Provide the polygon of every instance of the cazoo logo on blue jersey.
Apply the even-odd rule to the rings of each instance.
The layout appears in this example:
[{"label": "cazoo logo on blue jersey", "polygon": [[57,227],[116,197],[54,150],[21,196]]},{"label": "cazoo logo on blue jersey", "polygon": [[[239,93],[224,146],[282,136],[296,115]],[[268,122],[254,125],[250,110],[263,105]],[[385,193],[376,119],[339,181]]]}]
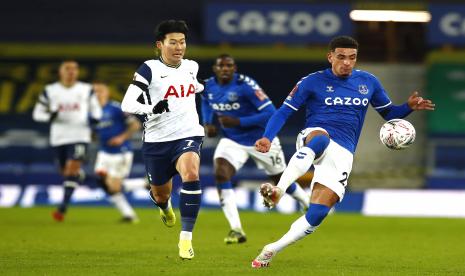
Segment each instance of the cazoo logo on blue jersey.
[{"label": "cazoo logo on blue jersey", "polygon": [[231,104],[217,103],[215,103],[211,104],[212,109],[216,110],[217,111],[224,111],[237,110],[241,107],[239,103],[235,102]]},{"label": "cazoo logo on blue jersey", "polygon": [[204,26],[204,33],[208,42],[271,43],[275,42],[298,43],[311,43],[315,42],[326,43],[333,37],[339,35],[350,35],[352,25],[349,17],[350,7],[348,4],[274,4],[269,3],[253,4],[211,3],[206,6],[204,16],[206,23]]},{"label": "cazoo logo on blue jersey", "polygon": [[351,105],[360,106],[360,105],[367,106],[369,102],[370,101],[366,98],[360,99],[361,98],[343,97],[326,97],[325,100],[325,104],[328,105],[340,105],[353,106]]}]

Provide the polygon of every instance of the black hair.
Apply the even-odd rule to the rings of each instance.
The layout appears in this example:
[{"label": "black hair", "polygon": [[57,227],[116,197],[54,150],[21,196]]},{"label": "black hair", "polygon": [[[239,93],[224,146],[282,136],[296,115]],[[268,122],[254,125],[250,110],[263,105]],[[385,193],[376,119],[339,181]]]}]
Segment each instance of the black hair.
[{"label": "black hair", "polygon": [[156,26],[155,33],[155,37],[156,41],[163,41],[168,33],[182,33],[186,36],[187,36],[188,28],[186,22],[182,20],[175,20],[171,19],[173,20],[166,20],[161,22]]},{"label": "black hair", "polygon": [[63,59],[62,59],[59,64],[59,67],[63,65],[64,63],[73,62],[79,65],[78,61],[76,60],[78,59],[68,57]]},{"label": "black hair", "polygon": [[336,48],[345,48],[358,49],[359,45],[357,41],[353,38],[349,36],[337,36],[331,40],[328,46],[329,50],[333,52]]},{"label": "black hair", "polygon": [[219,55],[218,55],[216,59],[220,59],[229,58],[234,59],[230,54],[224,53]]},{"label": "black hair", "polygon": [[218,61],[219,60],[226,59],[228,58],[232,60],[234,64],[235,62],[235,61],[232,55],[225,53],[218,55],[216,59],[215,60],[215,65]]}]

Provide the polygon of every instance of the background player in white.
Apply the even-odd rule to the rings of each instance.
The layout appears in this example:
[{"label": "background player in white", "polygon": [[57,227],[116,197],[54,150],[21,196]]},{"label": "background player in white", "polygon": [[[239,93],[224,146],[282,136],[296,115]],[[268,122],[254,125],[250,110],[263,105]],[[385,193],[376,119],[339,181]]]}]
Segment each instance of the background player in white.
[{"label": "background player in white", "polygon": [[[257,152],[254,147],[254,142],[262,136],[266,123],[276,110],[273,104],[256,81],[247,76],[236,73],[237,67],[232,56],[223,53],[215,61],[213,68],[215,76],[206,80],[204,92],[202,96],[202,108],[203,122],[208,136],[213,137],[217,135],[217,129],[213,122],[216,114],[223,135],[216,148],[214,156],[215,178],[223,211],[230,225],[230,231],[224,240],[226,244],[246,242],[246,237],[241,224],[231,179],[250,157],[254,160],[258,168],[263,169],[276,184],[286,166],[284,155],[278,137],[274,139],[270,150],[266,153]],[[292,183],[286,191],[299,201],[304,211],[309,207],[309,196],[298,184]]]},{"label": "background player in white", "polygon": [[410,96],[405,104],[397,106],[392,104],[386,92],[376,77],[369,73],[359,70],[353,70],[356,63],[358,51],[358,42],[351,37],[341,36],[333,39],[330,43],[327,57],[332,68],[310,74],[299,81],[280,108],[273,116],[268,123],[263,137],[255,142],[256,149],[261,152],[266,152],[270,149],[271,141],[277,134],[291,114],[296,111],[302,105],[307,105],[305,129],[297,136],[297,151],[292,157],[277,186],[266,184],[261,185],[261,193],[270,206],[276,205],[279,201],[284,190],[297,178],[305,173],[312,164],[316,167],[312,182],[311,202],[307,213],[294,222],[287,233],[279,240],[265,246],[261,252],[252,263],[252,267],[257,268],[267,266],[275,254],[289,245],[314,232],[334,205],[343,199],[348,178],[352,168],[353,155],[360,135],[368,105],[370,103],[384,119],[403,118],[415,110],[434,110],[434,104],[429,100],[424,99],[415,92]]},{"label": "background player in white", "polygon": [[142,127],[139,120],[134,116],[123,113],[119,103],[110,100],[110,92],[108,86],[101,82],[94,82],[93,86],[95,93],[102,108],[103,114],[101,119],[95,128],[99,139],[99,150],[96,157],[95,166],[95,172],[98,182],[109,196],[110,202],[118,209],[122,216],[122,222],[136,223],[139,221],[135,212],[128,202],[123,192],[123,180],[129,175],[132,165],[133,157],[132,146],[129,139]]},{"label": "background player in white", "polygon": [[90,121],[98,121],[101,117],[102,111],[90,84],[78,81],[79,71],[79,66],[77,62],[73,60],[64,60],[59,67],[59,81],[46,86],[44,91],[39,97],[33,111],[33,120],[40,122],[47,122],[51,123],[50,134],[50,144],[54,148],[60,168],[60,171],[64,178],[64,195],[62,204],[51,214],[56,221],[63,221],[67,208],[74,190],[82,181],[81,168],[82,164],[86,157],[87,146],[91,139],[91,134]]},{"label": "background player in white", "polygon": [[172,188],[172,177],[176,174],[180,175],[182,182],[180,197],[180,208],[182,227],[178,244],[180,258],[185,259],[191,259],[195,256],[192,246],[192,233],[199,210],[201,201],[201,188],[199,179],[200,151],[205,129],[199,124],[194,93],[203,91],[203,87],[197,80],[198,64],[194,61],[183,58],[186,48],[186,36],[188,29],[184,21],[168,20],[160,23],[156,29],[156,46],[160,53],[159,59],[145,61],[135,73],[134,78],[125,95],[122,104],[123,111],[145,116],[143,154],[149,181],[151,185],[151,198],[160,209],[160,215],[166,226],[172,227],[176,219],[171,204],[170,199]]}]

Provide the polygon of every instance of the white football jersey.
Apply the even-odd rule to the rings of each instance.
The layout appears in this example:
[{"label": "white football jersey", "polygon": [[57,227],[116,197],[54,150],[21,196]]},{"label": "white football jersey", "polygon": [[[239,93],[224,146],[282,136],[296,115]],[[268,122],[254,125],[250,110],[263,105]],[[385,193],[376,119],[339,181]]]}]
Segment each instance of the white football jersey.
[{"label": "white football jersey", "polygon": [[[176,67],[169,66],[159,60],[149,60],[144,62],[139,68],[135,74],[132,84],[128,88],[121,105],[123,112],[145,115],[144,130],[144,142],[158,142],[171,141],[194,136],[204,136],[204,128],[200,125],[196,108],[195,93],[203,91],[203,85],[197,82],[198,64],[193,60],[183,59],[180,65]],[[152,110],[154,105],[163,99],[167,99],[169,111],[161,114],[153,114]]]},{"label": "white football jersey", "polygon": [[102,111],[97,99],[93,92],[90,84],[82,82],[77,82],[71,87],[65,87],[59,81],[45,86],[44,92],[40,95],[33,112],[33,119],[40,122],[48,122],[53,112],[58,112],[56,118],[51,122],[50,133],[50,145],[55,146],[77,143],[89,143],[91,140],[91,129],[89,123],[89,116],[94,119],[99,120],[102,115]]}]

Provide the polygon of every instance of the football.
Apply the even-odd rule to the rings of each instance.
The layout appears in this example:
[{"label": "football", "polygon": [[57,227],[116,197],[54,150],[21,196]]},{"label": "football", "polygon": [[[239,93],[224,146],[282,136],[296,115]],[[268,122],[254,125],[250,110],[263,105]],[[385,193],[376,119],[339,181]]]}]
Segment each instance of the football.
[{"label": "football", "polygon": [[416,133],[414,126],[409,122],[405,120],[401,119],[393,119],[388,121],[383,124],[380,130],[380,139],[383,144],[390,149],[399,150],[404,149],[408,147],[415,141],[415,137]]}]

